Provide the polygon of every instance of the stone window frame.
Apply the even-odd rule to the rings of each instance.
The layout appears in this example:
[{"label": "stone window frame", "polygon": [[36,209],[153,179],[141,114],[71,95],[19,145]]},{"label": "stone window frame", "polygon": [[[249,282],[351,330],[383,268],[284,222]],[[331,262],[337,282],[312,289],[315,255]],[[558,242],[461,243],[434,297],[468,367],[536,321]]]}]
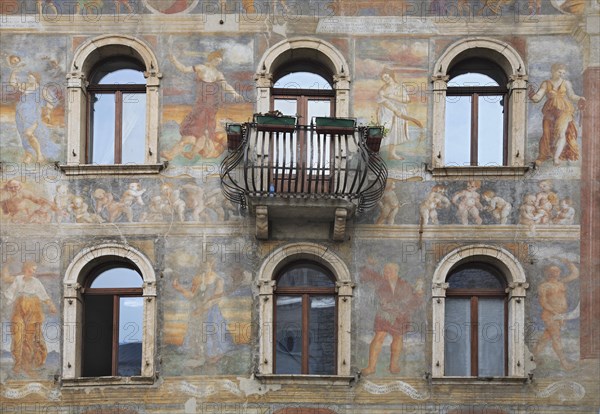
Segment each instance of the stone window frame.
[{"label": "stone window frame", "polygon": [[[145,174],[157,173],[165,166],[158,163],[159,100],[159,88],[162,75],[159,69],[157,58],[151,48],[144,42],[132,36],[110,34],[99,36],[86,41],[77,49],[74,55],[71,70],[67,75],[67,164],[61,166],[62,171],[69,175],[109,174],[122,173]],[[86,164],[86,144],[89,115],[87,86],[93,67],[103,60],[119,56],[131,56],[138,60],[145,67],[144,76],[146,80],[146,139],[145,160],[144,164],[137,165],[131,164],[112,164],[108,165]]]},{"label": "stone window frame", "polygon": [[269,48],[264,54],[259,63],[259,69],[255,76],[257,95],[256,112],[265,113],[271,111],[271,90],[273,86],[274,74],[278,68],[295,58],[294,53],[300,50],[304,52],[309,50],[314,51],[310,57],[322,64],[333,74],[332,87],[335,92],[335,117],[350,117],[350,84],[351,80],[348,63],[342,54],[332,44],[320,39],[308,37],[300,37],[281,41]]},{"label": "stone window frame", "polygon": [[432,283],[432,324],[434,331],[432,342],[432,378],[456,378],[467,379],[476,377],[446,377],[444,373],[445,362],[444,357],[445,343],[444,339],[445,325],[445,302],[448,285],[446,278],[456,266],[471,262],[478,262],[489,263],[498,269],[503,275],[507,281],[508,319],[508,349],[506,350],[508,359],[508,372],[505,378],[515,378],[522,379],[526,378],[526,365],[530,365],[526,360],[525,327],[525,307],[526,291],[529,286],[523,267],[511,253],[500,247],[480,244],[459,247],[448,254],[442,259],[434,271]]},{"label": "stone window frame", "polygon": [[[450,45],[443,53],[435,63],[432,81],[433,114],[432,119],[432,156],[430,172],[434,177],[456,177],[485,178],[491,176],[522,176],[528,169],[525,158],[527,93],[527,81],[528,77],[525,64],[518,52],[508,43],[495,39],[476,37],[463,39]],[[451,166],[445,165],[445,130],[446,96],[448,85],[450,68],[455,64],[466,58],[479,58],[492,61],[501,67],[508,79],[507,92],[508,99],[507,146],[507,156],[506,165],[500,166]]]},{"label": "stone window frame", "polygon": [[[66,269],[63,284],[63,330],[62,381],[63,385],[124,384],[136,383],[141,384],[150,384],[154,382],[155,374],[157,307],[156,290],[156,276],[153,266],[146,256],[132,247],[115,243],[107,243],[96,246],[85,248],[76,255]],[[137,377],[82,377],[83,312],[84,299],[82,289],[91,269],[102,263],[106,263],[114,260],[127,262],[136,266],[143,280],[142,293],[144,300],[142,344],[142,360],[141,375]]]},{"label": "stone window frame", "polygon": [[[313,243],[304,242],[288,244],[273,251],[263,262],[258,273],[259,327],[259,353],[257,377],[267,378],[271,377],[281,379],[292,377],[296,379],[329,379],[335,380],[349,381],[355,379],[351,372],[351,317],[352,301],[354,284],[347,266],[339,256],[331,251],[328,247]],[[282,268],[296,261],[309,261],[317,263],[331,272],[336,280],[336,291],[338,301],[337,318],[337,350],[336,375],[329,376],[317,375],[279,375],[273,373],[273,336],[274,294],[276,287],[276,278]]]}]

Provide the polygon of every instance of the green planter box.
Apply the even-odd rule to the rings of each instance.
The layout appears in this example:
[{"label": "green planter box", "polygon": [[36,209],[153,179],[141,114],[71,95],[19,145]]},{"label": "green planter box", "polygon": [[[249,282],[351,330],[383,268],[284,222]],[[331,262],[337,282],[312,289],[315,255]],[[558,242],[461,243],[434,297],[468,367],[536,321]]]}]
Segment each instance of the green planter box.
[{"label": "green planter box", "polygon": [[334,134],[351,134],[354,132],[356,124],[356,119],[344,118],[322,117],[315,117],[315,124],[317,133]]},{"label": "green planter box", "polygon": [[258,115],[254,115],[254,121],[257,125],[257,129],[260,131],[293,131],[296,126],[296,118],[291,116],[280,116]]},{"label": "green planter box", "polygon": [[242,124],[229,124],[226,126],[227,138],[228,150],[233,151],[237,149],[241,145],[242,141]]},{"label": "green planter box", "polygon": [[373,152],[379,152],[381,144],[383,137],[383,127],[367,127],[366,138],[366,146]]}]

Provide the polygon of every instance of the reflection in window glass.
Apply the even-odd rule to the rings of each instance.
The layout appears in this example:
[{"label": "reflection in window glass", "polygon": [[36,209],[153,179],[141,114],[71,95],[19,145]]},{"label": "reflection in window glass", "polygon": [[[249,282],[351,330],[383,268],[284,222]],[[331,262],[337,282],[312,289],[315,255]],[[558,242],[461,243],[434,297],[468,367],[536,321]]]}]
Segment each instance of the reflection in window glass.
[{"label": "reflection in window glass", "polygon": [[502,102],[502,96],[498,95],[479,96],[478,145],[478,165],[483,166],[498,166],[503,164],[504,128],[504,118]]},{"label": "reflection in window glass", "polygon": [[471,119],[471,96],[448,96],[446,99],[446,121],[445,132],[446,136],[445,143],[445,159],[446,165],[459,166],[466,166],[470,165]]},{"label": "reflection in window glass", "polygon": [[500,376],[504,375],[505,348],[504,325],[504,298],[479,298],[478,303],[478,343],[479,349],[478,358],[479,376],[489,377],[490,376]]},{"label": "reflection in window glass", "polygon": [[317,296],[310,298],[309,327],[309,373],[319,375],[331,375],[335,373],[335,338],[334,334],[335,330],[335,298],[331,296]]},{"label": "reflection in window glass", "polygon": [[145,138],[146,132],[145,128],[146,112],[146,95],[137,93],[125,93],[123,96],[123,114],[122,137],[122,163],[136,163],[140,164],[144,162],[145,146]]},{"label": "reflection in window glass", "polygon": [[143,297],[120,297],[119,316],[118,360],[118,370],[117,375],[122,376],[133,376],[140,375],[141,371],[142,345],[143,301]]},{"label": "reflection in window glass", "polygon": [[102,94],[92,94],[93,106],[93,138],[92,158],[90,162],[100,164],[115,164],[115,116],[116,112],[115,97],[115,93],[104,93]]},{"label": "reflection in window glass", "polygon": [[275,334],[276,340],[275,347],[276,369],[275,373],[280,374],[300,374],[302,371],[302,349],[303,345],[302,328],[302,297],[292,296],[282,296],[277,298],[276,303],[276,319]]},{"label": "reflection in window glass", "polygon": [[110,72],[101,78],[98,84],[106,85],[115,84],[145,84],[146,82],[142,71],[139,71],[131,69],[121,69]]},{"label": "reflection in window glass", "polygon": [[116,267],[107,270],[99,274],[93,281],[90,287],[93,288],[141,288],[143,281],[138,272],[132,269],[121,267]]},{"label": "reflection in window glass", "polygon": [[470,349],[471,345],[470,332],[470,299],[456,298],[447,298],[445,308],[445,324],[444,328],[445,358],[445,376],[470,376],[471,369],[470,362]]},{"label": "reflection in window glass", "polygon": [[307,72],[293,72],[280,78],[274,85],[275,88],[302,89],[311,89],[316,90],[320,89],[327,90],[332,90],[330,83],[321,76],[315,73]]}]

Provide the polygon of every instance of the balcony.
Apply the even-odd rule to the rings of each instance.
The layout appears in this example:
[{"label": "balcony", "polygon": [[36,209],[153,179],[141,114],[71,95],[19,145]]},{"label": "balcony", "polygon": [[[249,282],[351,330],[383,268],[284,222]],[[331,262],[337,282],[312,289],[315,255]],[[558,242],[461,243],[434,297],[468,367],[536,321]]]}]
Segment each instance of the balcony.
[{"label": "balcony", "polygon": [[383,194],[387,177],[387,168],[378,153],[381,131],[372,127],[356,127],[354,119],[318,118],[310,125],[296,125],[294,117],[276,117],[272,119],[255,117],[254,122],[228,125],[228,139],[229,155],[222,161],[220,172],[222,189],[228,199],[251,211],[256,217],[256,236],[260,239],[269,239],[269,223],[278,220],[303,219],[317,221],[333,222],[332,239],[344,240],[346,221],[355,214],[359,214],[375,206]]}]

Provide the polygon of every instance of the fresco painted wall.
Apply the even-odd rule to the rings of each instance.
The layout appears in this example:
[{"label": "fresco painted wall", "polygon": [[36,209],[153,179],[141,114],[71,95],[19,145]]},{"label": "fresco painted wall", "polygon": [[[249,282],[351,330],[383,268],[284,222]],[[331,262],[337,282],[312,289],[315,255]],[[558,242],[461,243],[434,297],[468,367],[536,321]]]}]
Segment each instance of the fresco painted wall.
[{"label": "fresco painted wall", "polygon": [[[595,119],[583,73],[598,65],[591,50],[598,40],[574,29],[600,9],[596,3],[571,0],[435,0],[420,2],[281,1],[205,2],[195,0],[90,2],[28,1],[2,2],[0,136],[2,249],[0,403],[7,413],[38,406],[84,412],[272,412],[304,406],[316,412],[466,412],[487,407],[495,412],[597,412],[598,359],[584,358],[580,349],[594,347],[593,339],[582,339],[583,315],[593,312],[584,287],[598,286],[592,274],[581,271],[580,227],[588,197],[582,193],[584,147],[595,137],[585,127],[585,119]],[[351,76],[351,115],[363,124],[380,123],[388,130],[381,151],[391,173],[380,205],[353,220],[344,243],[315,238],[344,259],[354,282],[351,367],[357,378],[350,386],[329,388],[316,384],[256,381],[258,346],[258,270],[269,253],[298,237],[293,234],[262,243],[254,238],[254,217],[222,197],[217,164],[226,155],[224,125],[248,120],[254,111],[255,89],[254,76],[263,53],[280,40],[295,36],[320,37],[337,47],[349,63]],[[69,262],[82,248],[109,241],[131,244],[148,256],[158,275],[157,382],[151,387],[112,388],[109,400],[101,387],[61,387],[61,343],[69,336],[61,328],[62,281]],[[447,46],[469,34],[498,37],[516,47],[526,63],[531,87],[527,116],[526,161],[537,164],[521,178],[433,179],[424,166],[432,158],[430,78],[434,63]],[[158,175],[67,177],[54,167],[54,161],[66,162],[65,79],[75,50],[85,39],[111,31],[144,37],[159,58],[161,67],[159,153],[170,165]],[[431,276],[445,254],[462,245],[485,242],[511,251],[525,269],[529,285],[526,301],[526,346],[532,360],[524,362],[533,380],[501,387],[431,383],[425,374],[431,370]],[[23,293],[23,279],[36,288],[34,293]],[[137,15],[114,26],[115,16]],[[561,312],[549,308],[549,302],[561,304]]]}]

